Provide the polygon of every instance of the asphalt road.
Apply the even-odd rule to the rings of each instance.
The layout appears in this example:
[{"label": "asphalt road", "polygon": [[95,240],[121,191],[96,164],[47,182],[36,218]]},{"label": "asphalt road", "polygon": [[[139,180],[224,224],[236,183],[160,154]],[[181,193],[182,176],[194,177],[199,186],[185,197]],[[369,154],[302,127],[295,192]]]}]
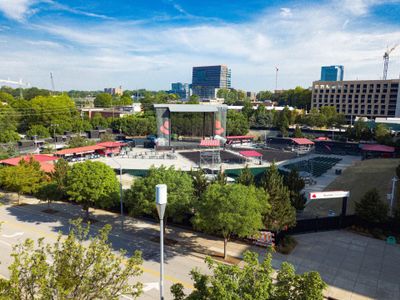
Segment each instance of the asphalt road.
[{"label": "asphalt road", "polygon": [[[35,240],[41,237],[45,237],[45,241],[51,243],[56,240],[59,231],[66,233],[69,229],[68,220],[59,216],[55,216],[33,210],[26,206],[13,206],[0,204],[0,222],[2,222],[0,233],[0,276],[8,277],[9,273],[8,268],[11,262],[10,254],[12,250],[12,246],[21,242],[28,238]],[[142,264],[143,274],[138,280],[144,284],[144,293],[139,299],[159,299],[159,290],[158,286],[159,278],[159,261],[160,257],[159,250],[159,244],[140,237],[124,233],[114,228],[109,237],[114,249],[126,249],[129,254],[138,249],[143,252],[144,263]],[[194,268],[198,268],[206,272],[207,268],[202,258],[188,254],[184,254],[165,246],[165,299],[172,299],[169,290],[171,285],[178,282],[182,283],[188,292],[193,288],[189,273]],[[95,231],[99,228],[92,224],[92,231]]]}]

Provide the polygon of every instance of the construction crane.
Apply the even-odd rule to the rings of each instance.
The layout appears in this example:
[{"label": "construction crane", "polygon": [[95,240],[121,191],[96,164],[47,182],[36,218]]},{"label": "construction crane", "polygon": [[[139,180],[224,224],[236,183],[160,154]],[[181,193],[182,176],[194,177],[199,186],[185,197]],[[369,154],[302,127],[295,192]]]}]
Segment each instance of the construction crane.
[{"label": "construction crane", "polygon": [[385,80],[387,79],[387,75],[389,63],[389,57],[390,53],[394,51],[399,44],[397,44],[392,47],[393,48],[389,48],[389,46],[384,54],[383,58],[384,62],[383,75],[383,80]]},{"label": "construction crane", "polygon": [[55,92],[55,88],[53,76],[52,72],[50,72],[51,85],[53,93]]},{"label": "construction crane", "polygon": [[30,83],[26,83],[21,80],[23,79],[21,79],[18,81],[13,81],[9,79],[5,80],[7,79],[0,79],[0,83],[6,83],[16,85],[18,85],[20,89],[20,96],[21,100],[23,98],[22,87],[22,86],[26,87],[30,87]]}]

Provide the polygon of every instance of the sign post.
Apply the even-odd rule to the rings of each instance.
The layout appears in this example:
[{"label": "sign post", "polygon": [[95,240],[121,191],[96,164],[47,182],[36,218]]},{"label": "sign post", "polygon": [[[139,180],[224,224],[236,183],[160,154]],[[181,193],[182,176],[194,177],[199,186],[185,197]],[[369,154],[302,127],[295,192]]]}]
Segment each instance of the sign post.
[{"label": "sign post", "polygon": [[342,226],[345,215],[346,217],[347,208],[347,204],[350,193],[349,191],[325,191],[321,192],[310,192],[309,195],[309,201],[314,200],[323,199],[327,199],[342,198],[342,206],[340,218],[340,226]]}]

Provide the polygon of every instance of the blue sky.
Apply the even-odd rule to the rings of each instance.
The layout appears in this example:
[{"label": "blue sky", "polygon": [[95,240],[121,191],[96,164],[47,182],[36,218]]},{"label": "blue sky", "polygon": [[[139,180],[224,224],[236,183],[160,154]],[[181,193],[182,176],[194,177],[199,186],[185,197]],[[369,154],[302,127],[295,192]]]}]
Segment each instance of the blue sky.
[{"label": "blue sky", "polygon": [[[279,68],[278,88],[308,87],[319,78],[320,65],[344,64],[345,68],[345,79],[379,79],[382,75],[382,56],[386,48],[400,42],[400,0],[267,1],[255,0],[240,1],[236,0],[203,1],[181,0],[68,0],[0,0],[0,79],[23,80],[39,87],[50,88],[49,72],[53,72],[56,88],[65,90],[74,89],[100,89],[104,87],[121,85],[126,88],[168,89],[172,81],[191,82],[191,66],[201,65],[226,64],[232,69],[232,83],[235,88],[255,91],[275,88],[275,66]],[[398,79],[400,72],[400,47],[392,53],[389,77]]]}]

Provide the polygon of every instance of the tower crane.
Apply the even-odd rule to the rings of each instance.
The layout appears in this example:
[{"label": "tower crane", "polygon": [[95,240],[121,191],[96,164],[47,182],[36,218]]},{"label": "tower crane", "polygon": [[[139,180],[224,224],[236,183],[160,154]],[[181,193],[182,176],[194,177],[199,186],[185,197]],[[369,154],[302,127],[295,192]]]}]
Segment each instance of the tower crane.
[{"label": "tower crane", "polygon": [[386,52],[384,54],[383,58],[384,62],[383,75],[383,80],[385,80],[387,79],[387,75],[389,63],[389,57],[390,53],[394,51],[399,44],[395,44],[391,49],[387,48]]},{"label": "tower crane", "polygon": [[30,83],[26,83],[21,80],[23,79],[21,79],[18,81],[13,81],[9,79],[0,79],[0,83],[6,83],[15,85],[19,86],[20,90],[20,95],[21,99],[23,98],[22,87],[22,86],[26,87],[30,87]]}]

